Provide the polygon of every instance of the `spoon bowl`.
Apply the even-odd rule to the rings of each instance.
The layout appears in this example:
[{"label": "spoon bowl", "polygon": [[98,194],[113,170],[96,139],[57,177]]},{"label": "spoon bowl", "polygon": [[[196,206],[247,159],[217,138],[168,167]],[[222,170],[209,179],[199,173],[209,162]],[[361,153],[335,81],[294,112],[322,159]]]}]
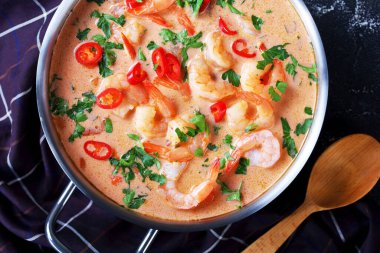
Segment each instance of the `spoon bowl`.
[{"label": "spoon bowl", "polygon": [[345,206],[355,202],[365,195],[372,189],[379,179],[380,175],[380,145],[378,141],[370,136],[362,134],[354,134],[346,137],[338,141],[329,147],[319,158],[313,168],[310,178],[305,201],[296,211],[272,228],[247,248],[242,253],[271,252],[275,252],[307,217],[314,212],[336,208]]},{"label": "spoon bowl", "polygon": [[321,156],[317,161],[313,168],[308,187],[307,194],[307,198],[322,208],[330,209],[345,206],[357,201],[365,195],[372,189],[379,179],[380,175],[380,146],[376,139],[370,136],[362,134],[355,134],[342,139],[329,147]]}]

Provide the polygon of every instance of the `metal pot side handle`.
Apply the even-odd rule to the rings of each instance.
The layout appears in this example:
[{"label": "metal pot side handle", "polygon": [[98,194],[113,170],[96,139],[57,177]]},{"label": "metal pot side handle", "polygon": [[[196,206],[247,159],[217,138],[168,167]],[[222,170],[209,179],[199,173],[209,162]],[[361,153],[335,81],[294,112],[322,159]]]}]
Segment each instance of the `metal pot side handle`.
[{"label": "metal pot side handle", "polygon": [[[54,248],[57,251],[61,253],[69,253],[73,252],[61,242],[58,238],[56,234],[55,225],[57,222],[58,215],[60,214],[64,207],[67,202],[76,188],[75,184],[71,181],[70,181],[54,206],[52,210],[48,216],[46,221],[45,228],[46,235],[49,242]],[[135,253],[145,253],[148,249],[157,235],[159,231],[154,229],[149,229],[146,235]]]}]

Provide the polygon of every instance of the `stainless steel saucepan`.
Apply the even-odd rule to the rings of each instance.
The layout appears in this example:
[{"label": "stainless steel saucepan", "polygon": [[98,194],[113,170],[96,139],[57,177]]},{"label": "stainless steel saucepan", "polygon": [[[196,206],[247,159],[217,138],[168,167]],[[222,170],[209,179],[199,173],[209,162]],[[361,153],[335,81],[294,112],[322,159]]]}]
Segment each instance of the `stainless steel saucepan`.
[{"label": "stainless steel saucepan", "polygon": [[110,213],[135,224],[150,228],[149,232],[137,251],[144,252],[157,234],[157,229],[161,230],[181,232],[203,230],[226,225],[240,220],[253,214],[275,199],[294,179],[303,167],[310,155],[317,141],[325,115],[328,93],[328,73],[325,53],[319,33],[311,15],[302,0],[290,0],[304,23],[314,49],[318,71],[318,92],[317,101],[313,124],[302,148],[292,164],[277,182],[257,199],[251,203],[238,210],[216,217],[196,221],[178,222],[156,219],[136,213],[120,206],[104,195],[85,178],[76,167],[63,147],[53,124],[52,117],[49,111],[48,96],[49,70],[54,46],[61,29],[66,19],[79,0],[63,0],[52,19],[45,35],[39,57],[36,82],[37,86],[37,104],[42,127],[49,145],[55,157],[62,169],[71,181],[53,209],[48,218],[46,226],[46,233],[51,244],[60,252],[71,252],[68,248],[59,241],[54,232],[54,227],[57,216],[76,187],[77,187],[90,199]]}]

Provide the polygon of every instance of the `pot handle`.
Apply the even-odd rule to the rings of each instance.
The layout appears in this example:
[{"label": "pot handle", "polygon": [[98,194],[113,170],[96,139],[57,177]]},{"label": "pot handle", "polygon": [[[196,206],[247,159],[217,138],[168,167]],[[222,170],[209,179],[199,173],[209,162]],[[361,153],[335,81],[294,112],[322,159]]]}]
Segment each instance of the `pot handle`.
[{"label": "pot handle", "polygon": [[56,235],[54,227],[55,223],[56,225],[57,218],[60,213],[68,200],[74,191],[76,187],[74,183],[71,180],[70,182],[66,187],[64,191],[59,198],[49,215],[46,221],[45,228],[46,235],[49,242],[54,248],[56,250],[59,252],[63,253],[71,253],[72,251],[67,248],[58,238]]}]

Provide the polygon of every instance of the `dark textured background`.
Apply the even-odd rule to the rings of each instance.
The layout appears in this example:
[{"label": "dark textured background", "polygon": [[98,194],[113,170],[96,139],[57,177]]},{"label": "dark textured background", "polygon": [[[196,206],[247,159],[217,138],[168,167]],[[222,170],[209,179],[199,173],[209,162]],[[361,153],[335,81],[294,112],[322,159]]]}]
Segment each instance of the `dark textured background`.
[{"label": "dark textured background", "polygon": [[[152,252],[203,252],[217,242],[213,252],[238,252],[245,247],[236,237],[249,244],[285,216],[295,209],[303,200],[308,179],[312,166],[323,150],[336,140],[351,133],[368,133],[380,140],[380,99],[378,95],[380,91],[380,2],[375,0],[350,1],[336,0],[305,0],[318,26],[326,51],[330,77],[329,99],[326,117],[319,141],[307,165],[289,188],[274,201],[256,214],[244,220],[226,227],[197,233],[160,233],[152,246]],[[32,166],[37,163],[37,169],[23,182],[43,208],[49,211],[67,182],[67,178],[63,175],[53,158],[44,140],[40,146],[38,141],[42,135],[35,106],[35,88],[24,97],[10,105],[9,100],[20,92],[34,86],[35,74],[38,53],[36,36],[41,26],[41,39],[51,17],[51,13],[44,24],[42,19],[17,31],[0,38],[0,86],[4,92],[9,108],[12,112],[13,124],[7,121],[0,121],[0,181],[5,181],[0,186],[0,252],[51,252],[44,235],[30,242],[24,240],[44,232],[43,225],[46,215],[25,195],[25,191],[18,182],[10,183],[16,177],[10,171],[7,161],[8,155],[18,175],[26,175]],[[380,252],[380,183],[373,190],[357,204],[336,210],[312,215],[297,231],[280,251],[287,252]],[[77,190],[60,218],[64,223],[86,207],[90,208],[69,224],[81,234],[100,252],[132,252],[145,234],[146,230],[111,216],[94,205]],[[41,9],[36,5],[36,1],[12,0],[0,0],[0,34],[11,27],[41,14]],[[60,238],[77,252],[91,251],[83,243],[70,229],[64,228],[59,234]],[[56,6],[60,0],[39,0],[47,11]],[[334,216],[344,238],[338,235],[336,227],[332,221]],[[2,106],[0,106],[0,117],[7,113]],[[215,234],[224,236],[219,243]],[[17,66],[9,70],[9,66],[18,62]],[[37,162],[42,157],[42,164]]]}]

